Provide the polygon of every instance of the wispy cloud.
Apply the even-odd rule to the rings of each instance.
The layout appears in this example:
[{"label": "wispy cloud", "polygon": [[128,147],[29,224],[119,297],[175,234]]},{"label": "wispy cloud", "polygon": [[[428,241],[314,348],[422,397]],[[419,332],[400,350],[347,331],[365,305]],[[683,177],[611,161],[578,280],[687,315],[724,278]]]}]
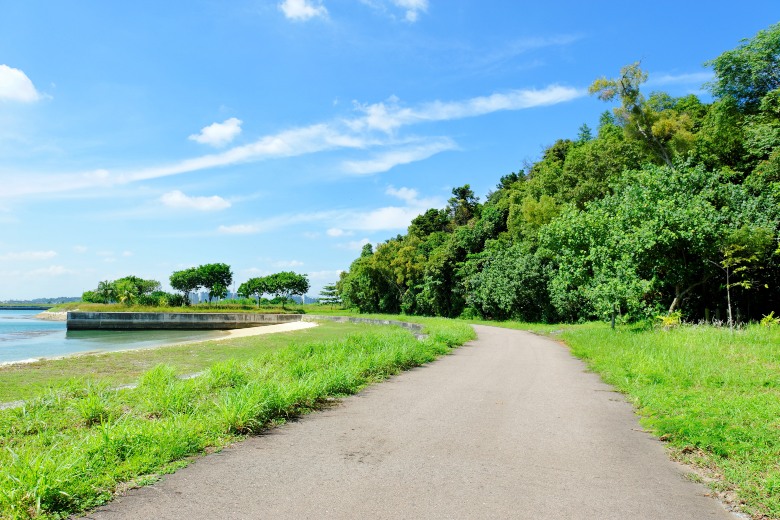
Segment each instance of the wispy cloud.
[{"label": "wispy cloud", "polygon": [[360,239],[362,240],[350,241],[339,245],[341,248],[353,251],[359,251],[366,245],[372,242],[367,238]]},{"label": "wispy cloud", "polygon": [[392,0],[392,3],[405,11],[405,20],[411,23],[417,22],[420,12],[427,12],[427,10],[429,5],[428,0]]},{"label": "wispy cloud", "polygon": [[427,12],[429,5],[429,0],[360,0],[360,2],[385,15],[394,20],[399,19],[395,11],[400,9],[402,16],[400,18],[405,21],[411,23],[417,22],[421,13]]},{"label": "wispy cloud", "polygon": [[221,147],[226,145],[232,141],[241,133],[241,127],[242,121],[234,117],[228,119],[221,123],[214,123],[201,129],[198,134],[189,135],[188,139],[195,141],[201,144],[205,144],[216,147]]},{"label": "wispy cloud", "polygon": [[274,267],[281,268],[291,268],[303,266],[304,262],[297,260],[281,260],[273,263]]},{"label": "wispy cloud", "polygon": [[479,116],[500,111],[525,109],[556,104],[573,100],[586,94],[585,90],[555,85],[542,89],[532,89],[516,90],[451,102],[436,101],[424,104],[416,108],[400,106],[395,98],[391,98],[388,102],[356,106],[365,115],[348,122],[349,126],[355,130],[371,129],[389,133],[403,126],[422,123],[453,120]]},{"label": "wispy cloud", "polygon": [[96,188],[108,188],[129,183],[246,163],[301,156],[328,151],[386,148],[370,159],[348,161],[342,164],[345,172],[356,174],[379,173],[398,165],[426,159],[438,153],[457,148],[456,143],[449,137],[419,137],[412,139],[399,139],[397,135],[400,129],[407,126],[481,116],[499,111],[518,110],[563,103],[584,95],[584,90],[555,85],[542,89],[515,90],[456,101],[435,101],[414,106],[403,106],[397,98],[391,98],[384,102],[368,105],[356,104],[359,116],[290,129],[261,137],[250,143],[229,148],[223,151],[133,170],[114,171],[103,168],[79,173],[59,173],[38,174],[31,172],[6,171],[0,174],[3,189],[0,193],[0,199],[36,194],[47,194]]},{"label": "wispy cloud", "polygon": [[646,85],[651,86],[660,86],[680,84],[681,85],[694,85],[699,86],[706,82],[710,81],[714,78],[714,74],[711,72],[696,72],[694,73],[668,74],[650,75]]},{"label": "wispy cloud", "polygon": [[369,232],[402,230],[407,228],[412,219],[432,207],[441,207],[445,202],[438,198],[421,198],[416,190],[403,187],[397,189],[391,186],[384,192],[389,196],[403,201],[404,205],[393,205],[371,209],[351,209],[281,215],[253,222],[219,226],[217,230],[219,234],[235,235],[258,234],[302,223],[320,222],[327,226],[326,235],[333,237],[351,236],[356,231]]},{"label": "wispy cloud", "polygon": [[344,270],[331,270],[311,271],[307,273],[308,276],[311,281],[328,282],[334,282],[338,280],[340,275]]},{"label": "wispy cloud", "polygon": [[0,255],[0,261],[34,261],[50,259],[57,256],[57,252],[51,250],[46,251],[36,251],[14,252],[7,253]]},{"label": "wispy cloud", "polygon": [[165,206],[177,209],[188,209],[200,211],[219,211],[230,207],[231,203],[223,198],[215,195],[210,197],[206,197],[188,196],[179,190],[176,190],[163,194],[160,200]]},{"label": "wispy cloud", "polygon": [[286,18],[297,21],[304,21],[319,17],[328,17],[328,12],[325,6],[315,0],[315,2],[308,0],[285,0],[278,5],[279,9],[283,12]]},{"label": "wispy cloud", "polygon": [[350,231],[346,231],[340,228],[337,228],[333,227],[335,228],[330,228],[326,230],[326,235],[330,237],[336,237],[349,236],[353,234],[354,233]]},{"label": "wispy cloud", "polygon": [[10,101],[26,103],[31,103],[39,100],[43,97],[36,89],[33,83],[22,70],[10,67],[4,64],[0,64],[0,101]]},{"label": "wispy cloud", "polygon": [[342,168],[345,172],[360,175],[379,173],[387,171],[396,166],[423,160],[442,152],[457,149],[457,145],[451,138],[436,138],[428,142],[426,142],[403,146],[376,155],[370,159],[358,161],[346,161],[342,163]]},{"label": "wispy cloud", "polygon": [[29,277],[48,276],[52,277],[57,276],[69,275],[74,273],[74,270],[68,269],[61,265],[52,265],[45,268],[34,269],[24,274]]}]

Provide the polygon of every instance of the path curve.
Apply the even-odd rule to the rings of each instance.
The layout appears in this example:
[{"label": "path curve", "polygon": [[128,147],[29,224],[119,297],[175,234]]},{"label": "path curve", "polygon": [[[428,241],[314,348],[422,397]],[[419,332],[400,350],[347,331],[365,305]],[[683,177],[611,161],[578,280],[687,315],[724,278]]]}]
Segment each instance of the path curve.
[{"label": "path curve", "polygon": [[625,519],[692,520],[737,518],[706,494],[706,489],[685,479],[682,467],[668,460],[661,443],[642,432],[629,404],[557,343],[525,332],[476,325],[479,338],[435,362],[376,385],[326,411],[316,413],[202,459],[153,486],[131,491],[85,518],[108,520],[148,518],[163,519],[360,519],[367,518],[482,519]]}]

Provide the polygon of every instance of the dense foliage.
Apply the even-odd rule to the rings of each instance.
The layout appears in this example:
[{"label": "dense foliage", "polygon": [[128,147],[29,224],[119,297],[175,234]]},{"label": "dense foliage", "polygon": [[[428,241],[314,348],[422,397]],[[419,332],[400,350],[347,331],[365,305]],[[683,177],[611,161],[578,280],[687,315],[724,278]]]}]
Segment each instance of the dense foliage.
[{"label": "dense foliage", "polygon": [[83,292],[81,300],[88,303],[99,303],[103,304],[120,303],[127,305],[160,306],[172,306],[181,305],[183,299],[179,296],[162,291],[160,282],[153,280],[147,280],[131,275],[112,281],[108,280],[99,282],[97,289]]},{"label": "dense foliage", "polygon": [[213,298],[221,299],[227,297],[228,289],[233,280],[233,274],[229,265],[222,263],[212,263],[173,272],[169,280],[172,288],[183,293],[184,303],[189,304],[189,293],[202,288],[208,291],[208,299],[210,303]]},{"label": "dense foliage", "polygon": [[310,285],[307,275],[303,275],[290,271],[276,273],[263,277],[258,277],[252,278],[241,284],[238,290],[238,294],[246,298],[257,297],[258,308],[261,303],[261,299],[264,294],[274,295],[276,300],[284,305],[292,295],[303,295],[310,289]]},{"label": "dense foliage", "polygon": [[714,101],[706,104],[693,95],[676,98],[660,91],[644,96],[641,87],[648,75],[636,63],[623,68],[618,78],[596,79],[589,91],[605,101],[618,103],[611,113],[605,111],[595,132],[583,124],[575,140],[561,139],[545,150],[540,160],[523,171],[504,176],[482,204],[467,185],[453,189],[447,208],[431,209],[413,220],[406,233],[374,247],[367,245],[337,284],[345,304],[363,311],[448,316],[479,316],[492,319],[515,318],[530,321],[571,321],[599,318],[625,320],[642,319],[662,313],[680,313],[689,319],[751,320],[780,309],[780,130],[780,24],[776,24],[708,63],[716,75],[710,86]]}]

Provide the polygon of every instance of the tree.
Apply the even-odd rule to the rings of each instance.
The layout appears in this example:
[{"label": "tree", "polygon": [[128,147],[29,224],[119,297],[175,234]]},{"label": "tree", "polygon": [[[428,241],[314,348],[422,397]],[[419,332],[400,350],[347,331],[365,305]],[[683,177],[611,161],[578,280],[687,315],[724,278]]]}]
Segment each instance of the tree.
[{"label": "tree", "polygon": [[227,288],[232,284],[233,274],[229,265],[222,263],[203,264],[197,268],[197,276],[200,282],[200,286],[208,291],[209,304],[215,298],[225,297],[227,293]]},{"label": "tree", "polygon": [[173,289],[180,291],[183,293],[185,305],[190,305],[189,294],[195,291],[202,286],[202,280],[198,268],[193,267],[186,269],[173,272],[170,277],[170,284]]},{"label": "tree", "polygon": [[108,280],[99,282],[97,289],[94,292],[95,296],[100,300],[100,303],[109,303],[116,300],[116,288],[113,282]]},{"label": "tree", "polygon": [[270,292],[267,285],[265,277],[255,277],[248,280],[240,285],[238,289],[238,294],[247,298],[256,297],[258,308],[260,305],[260,301],[263,295]]},{"label": "tree", "polygon": [[116,285],[126,282],[131,285],[136,296],[141,296],[150,294],[161,289],[161,285],[158,281],[149,279],[148,280],[132,275],[131,275],[118,279],[113,283]]},{"label": "tree", "polygon": [[479,197],[476,197],[469,184],[465,184],[464,186],[458,187],[452,189],[452,196],[448,201],[448,212],[451,220],[456,226],[464,225],[475,215],[478,208]]},{"label": "tree", "polygon": [[729,97],[736,101],[739,107],[748,112],[756,111],[761,100],[767,93],[780,88],[780,23],[776,23],[767,29],[760,31],[751,39],[743,40],[739,47],[725,52],[718,57],[705,64],[713,68],[716,78],[709,86],[713,94],[719,98]]},{"label": "tree", "polygon": [[636,62],[621,69],[619,78],[609,79],[602,77],[593,82],[589,88],[589,93],[594,94],[603,101],[611,101],[618,97],[622,106],[613,110],[617,118],[625,124],[627,129],[635,132],[658,156],[668,167],[673,167],[672,159],[667,148],[664,143],[654,131],[655,113],[648,105],[640,90],[640,85],[647,80],[647,73],[640,68],[640,63]]},{"label": "tree", "polygon": [[115,282],[115,289],[117,301],[128,306],[132,305],[137,299],[139,295],[137,291],[137,288],[132,281],[125,279],[121,279]]},{"label": "tree", "polygon": [[336,284],[330,284],[323,287],[319,294],[319,303],[325,305],[329,305],[333,306],[342,302],[337,289]]},{"label": "tree", "polygon": [[301,275],[291,271],[270,274],[264,279],[268,293],[273,294],[278,298],[282,299],[283,305],[293,295],[303,295],[310,289],[310,284],[306,275]]},{"label": "tree", "polygon": [[408,234],[416,236],[420,238],[425,238],[433,233],[445,231],[449,225],[449,219],[446,211],[437,209],[429,209],[423,214],[419,215],[413,219],[408,229]]}]

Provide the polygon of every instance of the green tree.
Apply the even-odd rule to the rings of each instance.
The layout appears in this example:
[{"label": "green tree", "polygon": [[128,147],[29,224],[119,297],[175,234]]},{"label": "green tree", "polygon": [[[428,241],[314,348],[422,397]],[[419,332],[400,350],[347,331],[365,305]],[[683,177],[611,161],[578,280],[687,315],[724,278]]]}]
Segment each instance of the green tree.
[{"label": "green tree", "polygon": [[710,85],[711,92],[718,98],[729,97],[736,101],[740,108],[748,112],[757,110],[762,98],[768,93],[780,88],[780,23],[775,23],[768,28],[759,32],[751,39],[746,39],[735,49],[727,51],[705,64],[713,68],[716,78]]},{"label": "green tree", "polygon": [[209,304],[215,298],[220,298],[226,296],[228,287],[232,284],[233,274],[229,265],[222,263],[203,264],[197,268],[197,277],[199,281],[199,285],[208,291]]},{"label": "green tree", "polygon": [[640,63],[636,63],[621,68],[620,77],[614,79],[600,78],[594,81],[589,88],[589,92],[604,101],[611,101],[617,97],[622,105],[614,109],[614,113],[631,135],[635,135],[644,141],[649,148],[669,167],[673,167],[671,155],[664,141],[658,134],[658,129],[653,127],[657,121],[657,115],[648,104],[640,89],[641,84],[647,80],[647,73],[640,68]]},{"label": "green tree", "polygon": [[114,283],[109,280],[98,282],[98,287],[94,292],[95,296],[100,300],[100,303],[108,303],[116,301],[116,288]]},{"label": "green tree", "polygon": [[329,305],[332,307],[341,303],[341,298],[340,298],[336,284],[328,284],[323,287],[319,294],[319,303],[323,305]]},{"label": "green tree", "polygon": [[175,290],[182,292],[185,305],[190,305],[189,294],[195,291],[203,286],[203,282],[198,268],[193,267],[186,269],[173,272],[169,279],[171,287]]},{"label": "green tree", "polygon": [[452,222],[457,226],[464,225],[473,217],[475,216],[479,208],[479,199],[471,189],[469,184],[465,184],[464,186],[458,187],[452,189],[452,196],[448,201],[448,213]]},{"label": "green tree", "polygon": [[265,277],[254,277],[241,284],[238,289],[238,294],[247,298],[256,297],[258,307],[260,307],[260,300],[264,294],[271,293],[269,292]]},{"label": "green tree", "polygon": [[286,301],[293,295],[303,295],[310,289],[310,284],[307,276],[290,271],[286,271],[269,275],[265,279],[266,288],[268,293],[273,294],[278,298],[282,299],[283,304],[283,308]]},{"label": "green tree", "polygon": [[132,281],[125,279],[120,279],[114,283],[117,301],[128,306],[132,305],[137,300],[139,295],[136,286]]}]

